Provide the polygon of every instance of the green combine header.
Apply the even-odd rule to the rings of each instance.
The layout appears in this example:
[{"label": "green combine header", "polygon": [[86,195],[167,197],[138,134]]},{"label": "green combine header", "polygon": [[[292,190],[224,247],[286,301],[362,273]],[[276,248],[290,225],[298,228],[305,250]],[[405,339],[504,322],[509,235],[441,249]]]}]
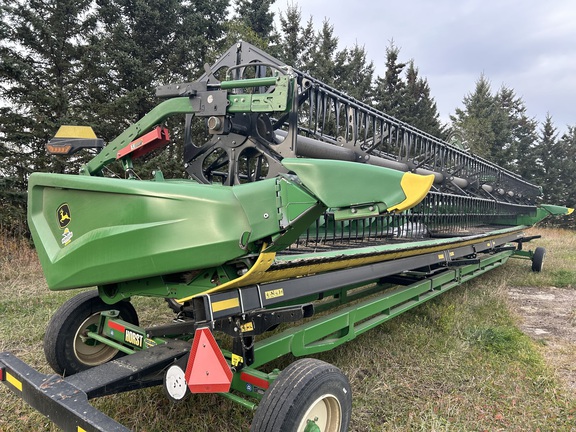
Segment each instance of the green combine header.
[{"label": "green combine header", "polygon": [[[219,393],[255,411],[252,431],[346,431],[349,425],[352,395],[347,378],[335,367],[315,359],[299,359],[283,371],[265,369],[268,362],[287,354],[303,357],[333,348],[421,303],[505,263],[512,256],[531,260],[534,272],[543,269],[544,249],[524,250],[525,230],[550,215],[569,214],[573,209],[539,203],[541,190],[515,174],[409,126],[281,62],[243,41],[232,47],[195,82],[162,86],[156,92],[164,101],[106,146],[89,127],[63,126],[46,146],[49,152],[65,156],[91,147],[98,152],[76,175],[33,173],[29,182],[28,222],[50,290],[65,290],[92,287],[63,304],[47,325],[44,352],[56,375],[40,374],[9,353],[0,353],[0,380],[66,431],[128,430],[87,403],[95,397],[162,384],[171,400],[180,401],[191,393]],[[146,180],[136,175],[138,160],[169,145],[172,135],[166,125],[180,117],[187,179],[166,179],[159,168]],[[129,299],[138,296],[165,298],[175,313],[174,321],[143,328]],[[204,144],[192,142],[199,122],[210,138]],[[212,334],[225,334],[232,342],[223,350]]]}]

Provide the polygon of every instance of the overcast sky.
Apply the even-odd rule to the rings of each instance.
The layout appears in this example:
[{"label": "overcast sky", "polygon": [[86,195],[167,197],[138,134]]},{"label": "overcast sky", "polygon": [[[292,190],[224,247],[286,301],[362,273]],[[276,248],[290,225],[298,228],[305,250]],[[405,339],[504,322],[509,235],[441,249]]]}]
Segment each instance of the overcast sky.
[{"label": "overcast sky", "polygon": [[[320,28],[325,17],[333,26],[335,35],[339,38],[340,48],[352,46],[356,43],[365,47],[369,59],[374,62],[377,74],[383,75],[385,71],[385,50],[392,39],[400,50],[400,61],[414,60],[421,76],[427,79],[442,119],[446,121],[462,103],[463,97],[474,90],[475,83],[482,73],[489,79],[494,93],[503,85],[515,90],[517,96],[522,97],[528,109],[528,115],[542,122],[549,111],[558,130],[563,133],[568,125],[576,127],[576,0],[536,0],[409,0],[397,1],[367,0],[293,0],[301,7],[303,26],[312,15],[316,29]],[[286,8],[286,0],[277,0],[273,8],[277,14]]]}]

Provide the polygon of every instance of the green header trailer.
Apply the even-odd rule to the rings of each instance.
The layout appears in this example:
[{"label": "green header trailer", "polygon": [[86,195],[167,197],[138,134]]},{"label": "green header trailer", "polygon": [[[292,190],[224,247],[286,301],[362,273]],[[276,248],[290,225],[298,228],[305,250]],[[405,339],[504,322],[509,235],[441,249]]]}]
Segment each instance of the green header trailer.
[{"label": "green header trailer", "polygon": [[[352,395],[348,380],[337,367],[305,356],[329,350],[420,304],[505,263],[511,256],[530,260],[533,272],[542,270],[544,249],[526,250],[523,245],[533,239],[523,232],[549,215],[569,214],[573,209],[538,203],[542,190],[513,173],[395,119],[283,63],[245,42],[234,45],[197,81],[159,87],[156,95],[165,100],[106,146],[88,127],[63,126],[46,146],[50,154],[69,155],[92,147],[98,152],[76,175],[33,173],[29,181],[28,221],[49,289],[64,290],[92,287],[63,304],[47,325],[43,351],[55,374],[41,374],[8,352],[0,353],[0,381],[63,429],[73,431],[120,431],[129,430],[90,405],[93,398],[162,384],[171,400],[180,401],[192,393],[218,393],[254,411],[252,431],[346,431],[350,420]],[[166,179],[159,169],[146,181],[138,176],[137,160],[168,146],[174,118],[179,118],[187,179]],[[166,299],[175,314],[174,321],[143,328],[129,299],[138,295]],[[283,370],[267,370],[267,364],[288,353],[301,358]],[[200,125],[208,138],[204,144],[192,142]],[[215,339],[214,332],[228,341],[225,350]]]}]

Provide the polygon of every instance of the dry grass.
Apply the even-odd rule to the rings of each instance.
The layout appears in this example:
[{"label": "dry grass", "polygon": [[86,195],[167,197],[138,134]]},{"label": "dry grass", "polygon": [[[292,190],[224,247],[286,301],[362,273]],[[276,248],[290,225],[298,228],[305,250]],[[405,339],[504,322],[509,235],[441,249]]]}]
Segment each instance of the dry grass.
[{"label": "dry grass", "polygon": [[[354,397],[351,431],[575,431],[576,400],[558,382],[551,368],[546,365],[541,352],[545,347],[536,344],[519,331],[507,302],[507,285],[525,286],[529,284],[574,286],[576,233],[542,229],[543,239],[536,244],[547,246],[549,252],[543,275],[531,274],[529,261],[516,260],[399,317],[332,351],[316,356],[340,367],[351,381]],[[0,266],[0,351],[10,350],[35,367],[49,372],[41,350],[45,324],[60,304],[77,292],[54,293],[47,290],[34,254],[22,244],[5,241],[2,245]],[[170,405],[159,388],[102,398],[93,402],[96,406],[131,429],[139,431],[240,431],[249,429],[252,413],[217,395],[196,395],[180,405]],[[0,431],[36,431],[57,430],[47,419],[30,409],[1,385]],[[136,307],[145,323],[158,322],[170,316],[162,301],[136,298]],[[281,367],[291,362],[292,358],[282,358],[275,366]]]}]

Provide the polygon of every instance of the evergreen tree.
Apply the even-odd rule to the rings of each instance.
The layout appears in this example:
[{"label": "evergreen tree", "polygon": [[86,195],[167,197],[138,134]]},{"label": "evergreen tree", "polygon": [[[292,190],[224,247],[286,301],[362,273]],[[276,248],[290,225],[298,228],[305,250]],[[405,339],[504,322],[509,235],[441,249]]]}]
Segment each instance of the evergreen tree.
[{"label": "evergreen tree", "polygon": [[75,73],[78,68],[83,49],[82,36],[95,23],[90,14],[90,1],[72,1],[35,0],[22,4],[2,1],[2,8],[6,14],[4,18],[10,23],[11,29],[1,43],[0,98],[10,104],[0,111],[0,128],[3,132],[7,153],[12,155],[11,171],[15,170],[19,181],[25,182],[30,171],[51,169],[61,171],[64,167],[46,155],[44,147],[63,120],[75,120],[74,109],[81,97],[80,82]]},{"label": "evergreen tree", "polygon": [[[229,48],[229,44],[221,44],[226,31],[226,26],[229,21],[227,10],[231,0],[196,0],[191,2],[179,2],[179,13],[182,19],[181,24],[177,30],[177,38],[172,42],[170,50],[173,56],[181,58],[180,62],[188,65],[185,70],[179,70],[176,63],[176,69],[170,71],[176,77],[181,76],[187,81],[196,79],[203,73],[202,68],[205,63],[211,64],[221,55],[223,51]],[[171,63],[177,62],[175,58]]]},{"label": "evergreen tree", "polygon": [[90,87],[91,93],[88,102],[99,114],[101,134],[107,139],[113,138],[131,122],[144,116],[157,102],[154,97],[154,89],[157,85],[193,79],[203,73],[202,66],[213,55],[214,45],[222,36],[227,0],[203,1],[185,3],[178,0],[98,0],[97,14],[101,27],[92,35],[90,56],[85,58],[89,73],[95,76],[99,85]]},{"label": "evergreen tree", "polygon": [[[576,171],[576,126],[569,126],[567,131],[560,139],[553,124],[551,116],[548,114],[541,130],[539,150],[541,160],[540,164],[542,173],[537,182],[543,187],[543,203],[561,205],[573,208],[576,206],[576,179],[574,175]],[[559,218],[551,223],[572,229],[576,229],[576,216],[573,212],[571,216]]]},{"label": "evergreen tree", "polygon": [[490,84],[486,76],[482,75],[477,81],[475,90],[463,98],[464,109],[457,108],[454,116],[451,116],[453,132],[463,138],[463,144],[474,153],[491,161],[500,164],[506,164],[510,161],[502,160],[499,151],[502,145],[500,139],[502,135],[502,129],[506,124],[504,111],[500,109],[496,97],[492,94]]},{"label": "evergreen tree", "polygon": [[558,181],[562,186],[561,195],[558,204],[564,205],[572,208],[576,206],[576,178],[575,174],[576,170],[576,126],[568,126],[567,132],[563,134],[559,142],[560,149],[560,153],[564,156],[561,162],[561,168],[560,177]]},{"label": "evergreen tree", "polygon": [[483,74],[476,83],[475,91],[465,96],[463,101],[464,109],[456,109],[455,115],[451,117],[453,124],[453,132],[461,136],[471,151],[505,168],[515,171],[529,179],[535,178],[538,174],[536,165],[537,151],[536,122],[527,116],[527,110],[524,102],[521,98],[516,96],[513,90],[504,86],[493,96],[489,82]]},{"label": "evergreen tree", "polygon": [[490,151],[490,156],[492,160],[528,178],[533,176],[532,170],[535,163],[535,155],[534,148],[536,140],[536,121],[527,117],[525,104],[521,98],[516,96],[514,90],[503,86],[495,96],[495,114],[493,128],[495,132],[495,141]]},{"label": "evergreen tree", "polygon": [[540,170],[540,174],[536,179],[543,189],[543,202],[556,204],[561,199],[564,187],[563,176],[563,168],[564,160],[566,156],[558,139],[557,130],[553,123],[552,117],[548,114],[541,130],[538,149],[538,155],[537,159]]},{"label": "evergreen tree", "polygon": [[374,63],[367,61],[367,54],[364,47],[355,44],[352,49],[345,49],[339,52],[336,62],[337,67],[336,72],[336,81],[338,84],[338,89],[363,102],[367,102],[371,100],[373,91],[372,84],[374,76]]},{"label": "evergreen tree", "polygon": [[[97,134],[108,141],[114,138],[131,123],[142,117],[159,102],[154,96],[156,85],[193,80],[203,73],[203,63],[212,61],[221,47],[216,46],[222,38],[228,0],[185,2],[174,0],[98,0],[97,15],[100,24],[97,31],[93,32],[90,39],[90,48],[83,59],[83,73],[92,78],[86,81],[86,103],[83,111],[91,114]],[[183,168],[183,153],[180,135],[182,123],[171,124],[173,143],[159,155],[160,159],[143,166],[142,172],[147,173],[161,164],[167,176],[181,176]]]},{"label": "evergreen tree", "polygon": [[535,120],[523,115],[515,120],[513,132],[513,136],[515,140],[515,171],[525,179],[529,181],[537,179],[541,174],[541,168],[539,164],[539,155],[537,131],[537,124]]},{"label": "evergreen tree", "polygon": [[[0,196],[3,210],[11,214],[18,214],[19,223],[25,226],[25,193],[29,174],[34,171],[49,171],[62,172],[72,169],[60,159],[48,156],[44,145],[53,137],[60,124],[74,122],[78,119],[76,109],[82,97],[81,82],[77,74],[85,43],[84,36],[95,24],[91,11],[91,2],[75,0],[33,0],[26,2],[14,2],[2,0],[0,6],[2,17],[0,48],[0,99],[4,105],[0,109],[0,129],[2,137],[2,149],[0,153],[0,181],[2,185]],[[10,225],[9,229],[24,232],[22,228],[14,227],[14,219],[7,221],[2,214],[3,223]]]},{"label": "evergreen tree", "polygon": [[436,104],[430,93],[430,89],[427,80],[418,76],[418,70],[414,65],[414,61],[409,61],[406,73],[406,84],[403,93],[403,108],[399,116],[401,120],[421,130],[439,138],[444,138],[445,131],[441,124]]},{"label": "evergreen tree", "polygon": [[287,64],[298,69],[303,69],[309,55],[314,34],[313,22],[311,18],[307,22],[306,27],[302,27],[301,22],[301,9],[296,5],[292,4],[287,7],[286,13],[280,13],[280,45],[277,54],[278,58]]},{"label": "evergreen tree", "polygon": [[500,149],[496,148],[492,153],[494,155],[499,155],[499,160],[506,160],[509,164],[508,166],[527,180],[533,179],[538,176],[537,153],[537,124],[535,120],[527,116],[527,109],[524,102],[521,98],[516,96],[514,90],[508,88],[503,86],[496,96],[496,102],[506,115],[502,117],[505,124],[501,129],[501,133],[497,140],[502,144]]},{"label": "evergreen tree", "polygon": [[333,87],[336,79],[336,71],[338,67],[336,63],[336,59],[341,59],[337,52],[338,44],[338,39],[334,34],[334,29],[329,20],[325,19],[321,28],[313,38],[303,69],[315,78]]},{"label": "evergreen tree", "polygon": [[224,31],[225,37],[220,45],[222,47],[221,52],[223,52],[239,41],[243,41],[255,46],[273,55],[277,54],[275,47],[270,45],[270,41],[268,38],[264,38],[259,35],[247,25],[244,21],[238,20],[230,20],[225,22],[224,27]]},{"label": "evergreen tree", "polygon": [[247,28],[251,29],[258,37],[264,40],[268,40],[272,35],[274,28],[273,24],[274,18],[274,13],[270,11],[271,7],[275,0],[236,0],[235,12],[239,18]]},{"label": "evergreen tree", "polygon": [[375,84],[375,107],[386,114],[397,118],[402,114],[403,106],[403,94],[405,87],[405,82],[402,80],[401,75],[406,65],[405,63],[400,63],[398,60],[400,50],[392,40],[386,50],[386,71],[384,77],[377,76]]},{"label": "evergreen tree", "polygon": [[436,104],[430,94],[430,89],[426,80],[419,77],[418,71],[413,60],[407,63],[399,62],[400,49],[391,41],[386,51],[386,71],[384,77],[378,76],[375,83],[374,104],[377,109],[423,131],[440,138],[446,134],[440,122]]}]

